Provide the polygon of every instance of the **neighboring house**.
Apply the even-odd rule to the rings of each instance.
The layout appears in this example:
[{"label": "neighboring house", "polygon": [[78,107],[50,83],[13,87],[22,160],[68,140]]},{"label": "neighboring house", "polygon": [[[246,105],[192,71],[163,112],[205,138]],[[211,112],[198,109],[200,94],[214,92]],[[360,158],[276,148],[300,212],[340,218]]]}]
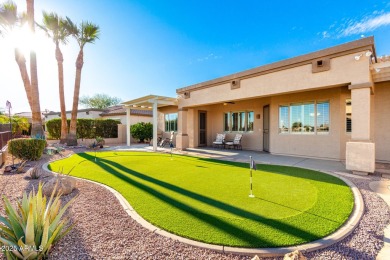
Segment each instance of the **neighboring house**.
[{"label": "neighboring house", "polygon": [[165,131],[172,125],[174,131],[177,130],[176,147],[180,149],[212,145],[217,133],[227,133],[227,139],[232,139],[236,133],[243,133],[242,145],[243,149],[268,152],[274,154],[338,160],[346,160],[347,169],[372,173],[375,169],[375,161],[390,162],[390,61],[386,58],[379,59],[376,54],[373,36],[352,42],[263,66],[186,87],[177,90],[178,100],[172,99],[164,102],[163,97],[150,96],[122,103],[129,109],[135,109],[140,100],[144,100],[143,106],[155,107],[155,114]]},{"label": "neighboring house", "polygon": [[[124,108],[120,105],[118,106],[113,106],[106,109],[97,109],[91,108],[78,110],[77,118],[84,119],[110,119],[119,120],[122,124],[126,124],[126,112]],[[132,116],[131,125],[140,122],[152,122],[152,112],[147,110],[132,110]],[[57,119],[61,117],[61,112],[55,112],[51,111],[47,113],[43,113],[45,117],[46,121],[57,118]],[[66,111],[66,115],[69,120],[71,117],[71,111]]]}]

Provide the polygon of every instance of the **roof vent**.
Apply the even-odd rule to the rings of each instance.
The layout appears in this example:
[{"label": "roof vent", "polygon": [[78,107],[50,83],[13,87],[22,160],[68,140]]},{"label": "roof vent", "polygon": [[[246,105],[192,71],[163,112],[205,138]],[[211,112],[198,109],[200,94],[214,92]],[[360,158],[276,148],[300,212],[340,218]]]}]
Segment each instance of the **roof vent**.
[{"label": "roof vent", "polygon": [[240,88],[240,80],[238,79],[234,79],[236,80],[231,81],[231,89],[235,89]]},{"label": "roof vent", "polygon": [[312,61],[312,73],[316,73],[330,70],[330,58],[326,57],[327,58],[323,58],[316,60]]}]

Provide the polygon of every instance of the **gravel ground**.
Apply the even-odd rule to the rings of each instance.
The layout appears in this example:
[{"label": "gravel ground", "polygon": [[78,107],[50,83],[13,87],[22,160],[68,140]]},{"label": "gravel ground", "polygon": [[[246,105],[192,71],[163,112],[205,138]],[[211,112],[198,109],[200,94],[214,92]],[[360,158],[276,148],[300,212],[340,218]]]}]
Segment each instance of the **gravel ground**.
[{"label": "gravel ground", "polygon": [[[75,225],[74,229],[56,245],[51,250],[49,259],[179,259],[250,259],[250,257],[224,254],[194,247],[163,237],[145,229],[129,217],[115,197],[106,189],[92,183],[78,180],[76,190],[69,195],[62,198],[64,203],[78,194],[76,202],[68,209],[68,216]],[[361,192],[366,206],[366,211],[359,225],[350,236],[328,248],[304,254],[308,259],[374,259],[383,245],[383,231],[390,219],[390,213],[386,203],[377,195],[369,189],[368,182],[381,179],[373,176],[368,179],[355,178],[347,177],[357,185]],[[3,167],[0,171],[0,193],[9,197],[11,201],[21,198],[22,192],[38,185],[38,181],[29,179],[26,174],[3,174]],[[59,158],[59,155],[51,156],[44,155],[40,163]],[[4,214],[3,204],[0,202],[0,215]],[[63,152],[63,156],[73,152],[68,150]],[[43,179],[49,175],[44,174]],[[79,149],[74,152],[84,151]]]}]

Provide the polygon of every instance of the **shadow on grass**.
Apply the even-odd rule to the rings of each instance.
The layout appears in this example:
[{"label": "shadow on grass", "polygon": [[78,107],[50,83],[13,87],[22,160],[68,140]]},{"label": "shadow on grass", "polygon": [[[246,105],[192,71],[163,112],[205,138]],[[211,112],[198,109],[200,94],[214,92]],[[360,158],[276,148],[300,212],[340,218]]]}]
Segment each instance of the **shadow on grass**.
[{"label": "shadow on grass", "polygon": [[[265,238],[258,234],[241,229],[215,216],[210,215],[175,199],[159,191],[139,182],[120,172],[122,171],[135,177],[173,191],[177,193],[202,202],[208,205],[225,211],[231,214],[258,222],[270,228],[278,230],[283,233],[291,235],[306,241],[312,241],[320,238],[318,235],[291,225],[282,222],[278,220],[268,219],[264,217],[211,198],[202,195],[162,181],[132,170],[117,163],[100,157],[96,165],[109,173],[121,179],[125,182],[132,185],[182,211],[183,211],[197,219],[214,227],[255,247],[259,246],[264,247],[276,247]],[[94,156],[86,154],[80,154],[78,155],[94,163]]]}]

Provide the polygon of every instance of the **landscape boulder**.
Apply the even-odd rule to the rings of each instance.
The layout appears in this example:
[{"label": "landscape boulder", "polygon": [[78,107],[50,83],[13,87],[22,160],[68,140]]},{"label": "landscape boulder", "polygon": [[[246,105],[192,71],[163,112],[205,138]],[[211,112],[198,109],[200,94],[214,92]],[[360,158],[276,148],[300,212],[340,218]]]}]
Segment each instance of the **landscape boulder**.
[{"label": "landscape boulder", "polygon": [[284,260],[304,260],[308,259],[299,251],[298,250],[294,251],[285,255],[283,259]]},{"label": "landscape boulder", "polygon": [[72,178],[65,176],[57,176],[48,180],[43,186],[43,187],[42,191],[45,196],[50,197],[57,183],[56,194],[66,195],[71,193],[76,186],[76,180]]}]

